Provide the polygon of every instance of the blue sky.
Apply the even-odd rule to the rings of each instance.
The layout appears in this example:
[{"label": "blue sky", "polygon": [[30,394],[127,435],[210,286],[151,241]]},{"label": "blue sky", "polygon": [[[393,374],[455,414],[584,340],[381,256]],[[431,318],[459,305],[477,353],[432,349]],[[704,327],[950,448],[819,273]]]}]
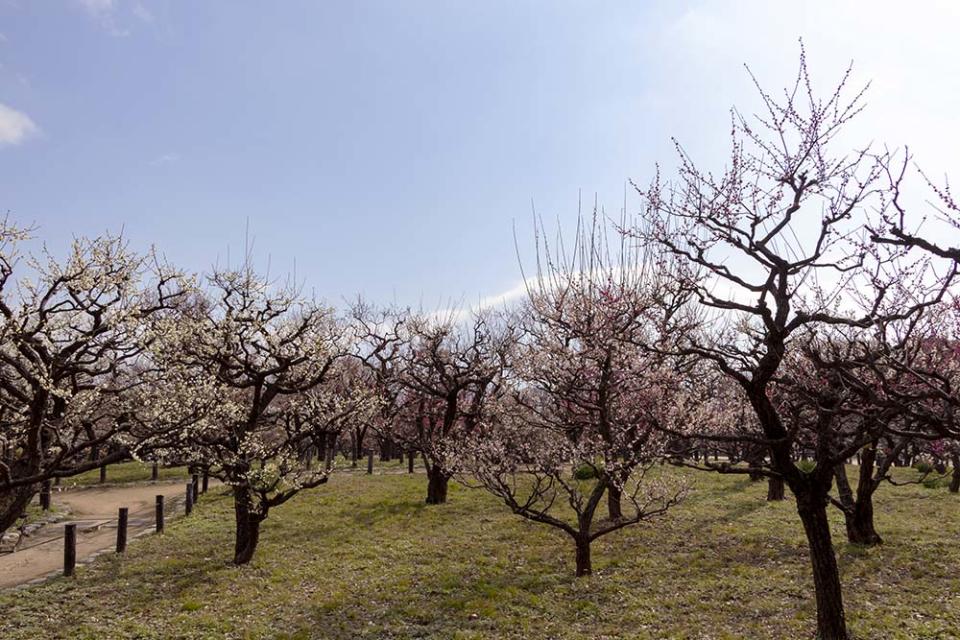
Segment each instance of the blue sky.
[{"label": "blue sky", "polygon": [[675,163],[669,136],[677,136],[704,165],[722,167],[733,102],[749,110],[756,102],[742,64],[749,62],[766,85],[779,88],[793,77],[799,35],[805,38],[814,73],[828,85],[855,58],[860,80],[874,79],[869,110],[853,132],[864,140],[911,146],[931,174],[960,173],[958,4],[925,2],[922,10],[901,3],[639,2],[410,2],[298,1],[0,0],[0,207],[21,223],[32,223],[54,251],[66,246],[71,236],[123,230],[135,247],[154,245],[181,266],[198,272],[241,252],[248,222],[258,262],[280,275],[293,270],[318,295],[334,302],[360,293],[375,300],[438,306],[450,300],[494,299],[516,290],[520,275],[512,239],[516,223],[523,256],[532,252],[531,201],[546,220],[570,224],[579,199],[618,211],[628,178],[646,181],[659,160],[667,170]]}]

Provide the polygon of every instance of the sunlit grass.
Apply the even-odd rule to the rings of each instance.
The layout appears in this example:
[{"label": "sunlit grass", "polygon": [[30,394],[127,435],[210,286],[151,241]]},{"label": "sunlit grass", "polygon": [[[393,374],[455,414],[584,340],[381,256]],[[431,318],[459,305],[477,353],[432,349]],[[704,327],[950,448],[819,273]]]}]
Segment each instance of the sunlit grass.
[{"label": "sunlit grass", "polygon": [[[568,539],[550,528],[520,520],[489,495],[453,484],[448,505],[424,506],[425,476],[400,474],[367,476],[362,473],[336,475],[328,485],[300,496],[272,513],[263,528],[261,549],[249,567],[231,567],[232,504],[220,491],[203,496],[195,515],[168,524],[167,533],[136,541],[125,558],[105,557],[80,570],[76,579],[58,579],[41,587],[0,595],[0,638],[56,638],[625,638],[776,639],[812,637],[814,609],[805,545],[792,501],[765,503],[765,485],[740,478],[691,473],[692,492],[687,501],[665,518],[602,538],[594,544],[594,576],[573,578],[573,549]],[[833,513],[835,541],[842,568],[851,628],[859,639],[956,639],[960,618],[960,498],[940,488],[882,487],[877,499],[877,525],[887,544],[869,550],[844,544],[842,520]]]},{"label": "sunlit grass", "polygon": [[[151,480],[152,464],[134,461],[115,464],[107,466],[107,483],[119,484],[137,482],[147,482]],[[96,485],[100,483],[100,472],[98,468],[70,478],[63,479],[61,483],[63,487]],[[186,467],[165,467],[161,466],[158,471],[158,480],[165,481],[187,478],[189,474]]]}]

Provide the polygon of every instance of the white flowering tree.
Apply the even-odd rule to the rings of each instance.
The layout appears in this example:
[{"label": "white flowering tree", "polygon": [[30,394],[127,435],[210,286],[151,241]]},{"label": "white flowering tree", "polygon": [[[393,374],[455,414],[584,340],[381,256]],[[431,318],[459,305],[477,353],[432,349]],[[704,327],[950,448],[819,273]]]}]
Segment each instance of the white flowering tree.
[{"label": "white flowering tree", "polygon": [[178,327],[173,338],[163,343],[157,357],[205,381],[199,388],[213,400],[213,409],[202,421],[185,430],[168,451],[204,468],[232,488],[235,510],[235,564],[249,563],[258,545],[261,524],[270,511],[302,491],[323,484],[329,479],[326,467],[302,461],[302,452],[313,443],[317,432],[340,427],[348,415],[367,406],[356,389],[343,387],[344,378],[337,363],[348,351],[343,329],[331,309],[302,298],[295,288],[270,282],[258,276],[248,261],[241,269],[216,271],[209,275],[205,292],[194,306],[173,322]]},{"label": "white flowering tree", "polygon": [[194,407],[167,401],[164,377],[149,359],[147,351],[158,336],[160,319],[185,299],[191,283],[154,256],[133,254],[122,238],[110,236],[75,240],[67,257],[61,260],[46,252],[28,261],[22,277],[16,282],[13,274],[19,263],[15,244],[27,234],[5,222],[0,229],[0,430],[0,532],[16,520],[41,483],[126,459],[143,451],[169,429],[195,420]]},{"label": "white flowering tree", "polygon": [[410,452],[417,451],[415,442],[398,436],[402,429],[398,426],[402,411],[401,394],[404,387],[401,374],[402,364],[400,357],[408,343],[407,320],[410,313],[392,308],[379,308],[360,300],[352,308],[352,330],[356,339],[354,357],[362,365],[368,386],[378,399],[378,411],[371,415],[369,421],[354,423],[352,437],[353,457],[359,457],[371,431],[377,435],[382,442],[400,441]]}]

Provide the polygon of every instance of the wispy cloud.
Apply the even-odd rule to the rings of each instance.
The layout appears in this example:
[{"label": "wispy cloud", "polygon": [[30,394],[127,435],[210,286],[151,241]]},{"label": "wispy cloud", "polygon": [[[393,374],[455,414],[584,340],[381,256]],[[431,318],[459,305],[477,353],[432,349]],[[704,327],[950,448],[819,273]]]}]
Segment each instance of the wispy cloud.
[{"label": "wispy cloud", "polygon": [[109,33],[114,36],[121,37],[127,36],[131,33],[128,28],[120,26],[121,7],[125,7],[125,13],[128,23],[130,16],[144,23],[150,23],[154,21],[154,16],[142,3],[136,0],[131,1],[121,0],[74,0],[85,12],[93,18]]},{"label": "wispy cloud", "polygon": [[133,15],[142,21],[149,23],[154,21],[154,17],[152,13],[143,5],[138,2],[133,4],[132,11]]},{"label": "wispy cloud", "polygon": [[177,162],[180,158],[179,154],[174,152],[162,154],[151,160],[149,164],[152,166],[160,166]]},{"label": "wispy cloud", "polygon": [[30,117],[23,113],[1,103],[0,104],[0,146],[7,145],[16,145],[31,136],[40,132],[39,128]]}]

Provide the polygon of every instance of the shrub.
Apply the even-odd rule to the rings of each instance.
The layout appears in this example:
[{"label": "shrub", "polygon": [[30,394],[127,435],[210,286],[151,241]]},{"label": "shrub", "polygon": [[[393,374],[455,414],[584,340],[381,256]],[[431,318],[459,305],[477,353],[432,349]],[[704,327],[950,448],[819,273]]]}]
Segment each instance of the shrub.
[{"label": "shrub", "polygon": [[574,469],[574,478],[578,480],[587,480],[594,479],[597,477],[596,466],[587,463],[583,463]]},{"label": "shrub", "polygon": [[797,467],[803,472],[807,474],[812,473],[815,468],[816,468],[817,464],[815,460],[802,459],[797,462]]}]

